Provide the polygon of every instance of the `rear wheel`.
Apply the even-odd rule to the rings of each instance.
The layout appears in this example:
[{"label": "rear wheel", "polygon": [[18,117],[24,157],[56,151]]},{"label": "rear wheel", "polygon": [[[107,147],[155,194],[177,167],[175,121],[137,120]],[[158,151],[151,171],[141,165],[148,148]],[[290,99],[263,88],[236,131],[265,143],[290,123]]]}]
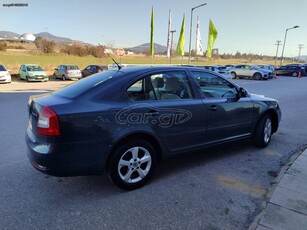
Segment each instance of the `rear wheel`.
[{"label": "rear wheel", "polygon": [[270,142],[272,134],[272,120],[270,115],[269,114],[265,114],[260,120],[257,125],[256,129],[253,136],[253,142],[255,146],[263,148],[267,146]]},{"label": "rear wheel", "polygon": [[119,187],[123,189],[131,190],[136,189],[142,186],[149,180],[153,173],[157,160],[155,150],[149,142],[141,140],[136,141],[130,141],[124,144],[117,149],[112,157],[109,162],[108,169],[109,167],[109,175],[112,181]]},{"label": "rear wheel", "polygon": [[298,73],[297,72],[293,72],[292,75],[293,77],[297,77],[298,75]]},{"label": "rear wheel", "polygon": [[55,79],[57,79],[56,74],[54,72],[53,77]]}]

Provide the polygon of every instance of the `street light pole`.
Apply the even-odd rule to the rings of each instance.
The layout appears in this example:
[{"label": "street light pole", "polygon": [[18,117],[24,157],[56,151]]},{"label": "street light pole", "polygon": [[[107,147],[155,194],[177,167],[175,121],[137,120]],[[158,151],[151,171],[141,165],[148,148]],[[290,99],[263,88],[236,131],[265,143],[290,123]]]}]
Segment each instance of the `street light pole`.
[{"label": "street light pole", "polygon": [[173,46],[173,33],[177,31],[176,30],[172,30],[170,31],[171,35],[171,40],[170,53],[170,65],[171,63],[171,59],[173,54],[172,50]]},{"label": "street light pole", "polygon": [[188,63],[190,66],[191,52],[191,44],[192,28],[193,12],[194,9],[201,7],[205,5],[207,5],[207,3],[206,3],[199,5],[195,7],[191,8],[191,14],[190,27],[190,31],[189,46],[189,56]]},{"label": "street light pole", "polygon": [[280,65],[282,65],[283,59],[284,50],[286,41],[287,34],[288,30],[299,28],[299,26],[296,26],[286,29],[284,40],[282,52],[280,63]]}]

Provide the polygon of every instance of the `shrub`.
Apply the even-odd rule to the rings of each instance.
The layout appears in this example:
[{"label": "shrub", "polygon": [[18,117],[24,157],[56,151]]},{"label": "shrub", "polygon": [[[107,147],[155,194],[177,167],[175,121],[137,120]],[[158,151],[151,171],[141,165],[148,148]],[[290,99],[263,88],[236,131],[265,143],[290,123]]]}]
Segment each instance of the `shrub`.
[{"label": "shrub", "polygon": [[0,51],[6,51],[7,49],[7,44],[5,43],[0,43]]}]

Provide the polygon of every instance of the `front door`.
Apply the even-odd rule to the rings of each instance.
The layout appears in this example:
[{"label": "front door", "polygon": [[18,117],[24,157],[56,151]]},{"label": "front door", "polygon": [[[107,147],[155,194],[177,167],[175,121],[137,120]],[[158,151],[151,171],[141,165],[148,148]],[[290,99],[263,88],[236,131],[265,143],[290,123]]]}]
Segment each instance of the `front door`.
[{"label": "front door", "polygon": [[200,87],[203,94],[203,102],[207,112],[207,138],[208,142],[224,141],[249,135],[252,131],[253,113],[253,103],[249,97],[239,97],[237,88],[230,82],[214,74],[202,72],[193,72],[193,75],[196,79]]}]

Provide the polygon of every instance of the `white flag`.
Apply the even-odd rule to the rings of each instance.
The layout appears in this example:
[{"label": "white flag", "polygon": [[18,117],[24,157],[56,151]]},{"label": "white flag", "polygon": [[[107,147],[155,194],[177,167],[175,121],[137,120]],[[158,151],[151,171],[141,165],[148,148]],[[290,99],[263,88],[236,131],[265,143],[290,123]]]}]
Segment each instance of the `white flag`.
[{"label": "white flag", "polygon": [[171,31],[170,33],[171,29],[171,12],[169,9],[169,17],[168,26],[168,30],[167,45],[167,57],[170,57],[171,49],[172,48],[171,45]]},{"label": "white flag", "polygon": [[196,55],[204,56],[202,55],[204,55],[204,51],[203,50],[201,36],[200,32],[200,28],[199,17],[197,17],[197,21],[196,36],[196,46],[195,51],[196,49]]}]

